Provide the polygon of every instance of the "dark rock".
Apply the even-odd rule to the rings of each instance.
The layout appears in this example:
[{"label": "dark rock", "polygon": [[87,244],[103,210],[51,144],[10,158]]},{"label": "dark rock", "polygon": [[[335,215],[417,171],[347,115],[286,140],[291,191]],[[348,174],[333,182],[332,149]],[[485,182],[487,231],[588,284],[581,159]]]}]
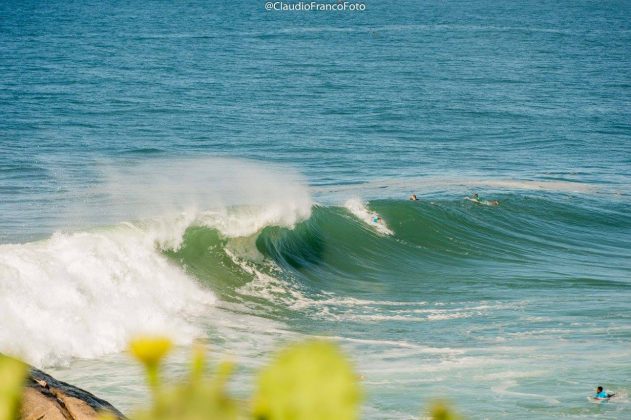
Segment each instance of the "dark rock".
[{"label": "dark rock", "polygon": [[[70,419],[77,419],[92,418],[85,416],[92,411],[95,417],[97,412],[108,412],[120,419],[125,419],[124,415],[109,403],[84,390],[64,382],[58,380],[40,370],[32,368],[26,382],[26,386],[38,392],[48,399],[59,404],[63,408],[71,415]],[[79,414],[79,418],[74,416]]]},{"label": "dark rock", "polygon": [[20,415],[21,420],[98,420],[99,414],[107,413],[120,420],[126,420],[124,415],[108,402],[95,396],[91,393],[67,383],[58,380],[38,369],[30,367],[30,372],[26,379]]}]

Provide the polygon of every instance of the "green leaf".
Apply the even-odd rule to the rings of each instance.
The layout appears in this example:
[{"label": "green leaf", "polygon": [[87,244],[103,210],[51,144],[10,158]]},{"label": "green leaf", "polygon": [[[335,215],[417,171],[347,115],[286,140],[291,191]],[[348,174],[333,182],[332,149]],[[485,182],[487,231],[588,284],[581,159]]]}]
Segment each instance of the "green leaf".
[{"label": "green leaf", "polygon": [[269,366],[261,372],[258,382],[258,390],[254,397],[253,410],[255,418],[269,420],[296,420],[327,419],[344,420],[357,418],[361,392],[357,377],[351,364],[335,345],[322,341],[310,341],[291,346],[279,353]]}]

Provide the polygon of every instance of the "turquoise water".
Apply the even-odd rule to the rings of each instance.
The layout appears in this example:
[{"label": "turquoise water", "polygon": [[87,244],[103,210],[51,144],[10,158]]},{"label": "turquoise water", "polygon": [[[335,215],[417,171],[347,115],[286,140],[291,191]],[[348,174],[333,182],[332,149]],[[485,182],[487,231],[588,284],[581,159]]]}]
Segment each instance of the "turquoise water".
[{"label": "turquoise water", "polygon": [[[0,3],[0,351],[17,354],[127,410],[148,398],[139,373],[124,353],[127,338],[140,331],[163,331],[181,345],[166,367],[170,375],[182,374],[191,340],[207,337],[215,358],[231,358],[240,364],[233,387],[242,396],[252,387],[252,375],[280,344],[313,335],[336,340],[355,361],[366,391],[364,418],[415,418],[434,397],[448,398],[467,418],[631,418],[631,304],[631,5],[627,2],[425,2],[367,3],[365,12],[266,12],[264,2],[191,2],[181,3]],[[586,398],[599,383],[621,396],[607,404],[591,404]],[[474,192],[501,205],[483,206],[462,199]]]}]

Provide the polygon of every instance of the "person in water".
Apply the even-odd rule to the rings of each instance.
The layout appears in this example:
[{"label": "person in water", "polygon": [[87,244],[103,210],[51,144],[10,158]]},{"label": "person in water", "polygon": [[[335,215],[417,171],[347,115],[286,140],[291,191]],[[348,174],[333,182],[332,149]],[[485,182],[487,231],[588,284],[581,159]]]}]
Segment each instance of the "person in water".
[{"label": "person in water", "polygon": [[418,201],[418,199],[416,195],[414,194],[412,194],[409,199],[411,201]]},{"label": "person in water", "polygon": [[610,394],[604,391],[604,390],[602,386],[598,386],[596,390],[596,393],[594,397],[596,399],[608,399],[614,396],[616,394]]},{"label": "person in water", "polygon": [[470,201],[474,201],[476,203],[488,205],[493,206],[497,206],[500,204],[498,200],[481,200],[478,194],[474,193],[469,199]]}]

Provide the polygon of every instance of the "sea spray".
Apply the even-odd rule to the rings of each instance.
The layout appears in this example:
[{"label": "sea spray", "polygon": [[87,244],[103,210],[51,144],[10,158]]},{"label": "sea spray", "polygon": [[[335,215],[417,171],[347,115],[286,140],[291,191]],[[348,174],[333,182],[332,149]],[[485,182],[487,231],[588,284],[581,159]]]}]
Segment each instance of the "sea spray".
[{"label": "sea spray", "polygon": [[[75,192],[74,206],[61,215],[58,225],[63,229],[110,225],[126,221],[150,221],[153,227],[164,223],[169,231],[174,220],[185,221],[179,225],[185,228],[196,221],[201,225],[216,228],[229,237],[252,235],[266,225],[290,226],[309,217],[313,202],[305,181],[297,171],[282,167],[276,167],[242,159],[200,157],[202,158],[154,159],[138,163],[121,163],[103,162],[94,169],[100,173],[101,182],[83,190]],[[167,245],[176,245],[182,234],[181,229],[168,234],[166,239]]]}]

